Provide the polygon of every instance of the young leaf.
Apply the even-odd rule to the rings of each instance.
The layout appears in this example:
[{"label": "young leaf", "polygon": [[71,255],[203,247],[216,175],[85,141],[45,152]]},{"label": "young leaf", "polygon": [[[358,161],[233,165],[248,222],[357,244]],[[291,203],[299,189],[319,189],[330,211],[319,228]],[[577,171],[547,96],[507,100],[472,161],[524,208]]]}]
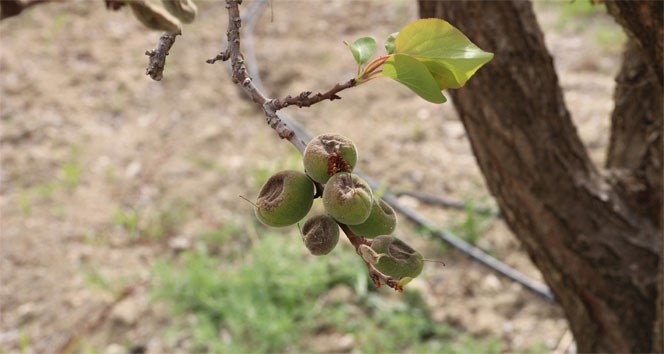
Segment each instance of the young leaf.
[{"label": "young leaf", "polygon": [[369,37],[363,37],[350,44],[344,40],[344,43],[351,51],[356,61],[360,66],[367,62],[376,51],[376,42],[373,38]]},{"label": "young leaf", "polygon": [[409,55],[401,54],[396,54],[383,63],[383,75],[389,77],[406,86],[427,101],[434,103],[442,103],[446,102],[446,98],[442,95],[441,91],[433,77],[425,65]]},{"label": "young leaf", "polygon": [[408,54],[425,65],[431,73],[440,89],[462,87],[469,78],[483,65],[490,61],[493,57],[492,53],[484,52],[474,44],[461,32],[446,21],[438,19],[420,19],[405,26],[399,33],[395,41],[395,53]]},{"label": "young leaf", "polygon": [[385,43],[385,47],[387,52],[387,54],[393,54],[395,49],[395,40],[398,34],[398,32],[396,32],[389,35]]}]

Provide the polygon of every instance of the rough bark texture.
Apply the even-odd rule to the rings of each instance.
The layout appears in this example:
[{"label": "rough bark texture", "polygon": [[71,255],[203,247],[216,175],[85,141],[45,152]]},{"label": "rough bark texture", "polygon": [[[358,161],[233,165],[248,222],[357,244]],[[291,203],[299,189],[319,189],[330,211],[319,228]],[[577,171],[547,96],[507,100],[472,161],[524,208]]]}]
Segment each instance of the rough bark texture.
[{"label": "rough bark texture", "polygon": [[662,88],[639,46],[634,40],[630,40],[626,48],[622,66],[617,78],[617,86],[614,96],[615,106],[611,118],[611,132],[610,145],[608,150],[606,167],[614,174],[617,187],[623,191],[632,208],[647,216],[661,228],[662,202],[662,124],[664,117],[664,103]]},{"label": "rough bark texture", "polygon": [[[637,201],[634,194],[624,192],[633,187],[628,179],[616,184],[614,175],[600,173],[590,161],[567,111],[555,71],[530,3],[521,1],[477,2],[437,2],[420,0],[420,16],[444,18],[456,26],[481,48],[496,53],[493,61],[479,71],[464,88],[450,92],[467,132],[477,161],[510,227],[520,240],[554,292],[567,317],[581,352],[647,352],[657,348],[653,335],[656,319],[657,283],[662,240],[660,217],[635,207],[641,202],[651,203],[646,194],[638,194],[645,199]],[[639,154],[645,165],[657,160],[646,152]],[[629,156],[622,164],[631,172],[633,162]],[[619,165],[617,139],[612,163]],[[628,85],[620,85],[628,92]],[[653,197],[661,202],[661,195]]]},{"label": "rough bark texture", "polygon": [[645,57],[645,62],[651,65],[657,76],[660,85],[664,80],[663,68],[664,64],[663,50],[664,44],[664,2],[660,1],[644,1],[622,0],[620,1],[606,1],[605,3],[609,13],[610,13],[629,35],[632,40],[638,45]]}]

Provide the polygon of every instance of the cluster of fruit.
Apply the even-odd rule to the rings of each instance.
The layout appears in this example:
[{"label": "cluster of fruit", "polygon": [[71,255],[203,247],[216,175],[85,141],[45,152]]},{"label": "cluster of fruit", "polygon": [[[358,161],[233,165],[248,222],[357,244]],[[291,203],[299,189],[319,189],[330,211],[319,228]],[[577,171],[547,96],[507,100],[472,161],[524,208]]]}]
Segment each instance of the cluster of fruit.
[{"label": "cluster of fruit", "polygon": [[313,138],[304,151],[303,162],[306,173],[290,170],[279,172],[269,178],[260,190],[255,206],[255,215],[266,226],[279,227],[292,225],[303,219],[309,212],[316,197],[321,196],[326,214],[312,216],[306,220],[301,230],[304,244],[313,255],[325,255],[334,249],[339,239],[339,224],[343,224],[356,236],[362,237],[363,242],[357,250],[365,261],[371,264],[380,272],[395,279],[402,279],[406,282],[420,274],[424,260],[421,254],[396,237],[392,236],[397,224],[395,211],[380,197],[374,194],[367,182],[352,172],[357,162],[357,151],[355,145],[347,138],[337,134],[324,134]]}]

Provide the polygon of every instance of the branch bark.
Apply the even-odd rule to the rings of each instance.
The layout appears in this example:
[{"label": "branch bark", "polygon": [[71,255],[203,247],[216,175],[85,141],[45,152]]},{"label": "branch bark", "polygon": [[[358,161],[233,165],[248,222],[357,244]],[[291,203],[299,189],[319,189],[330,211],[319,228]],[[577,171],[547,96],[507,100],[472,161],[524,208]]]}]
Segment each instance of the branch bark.
[{"label": "branch bark", "polygon": [[163,77],[163,72],[165,67],[166,57],[168,56],[169,52],[175,41],[176,37],[182,33],[169,33],[167,32],[162,34],[155,49],[146,51],[145,53],[149,58],[149,62],[145,72],[149,76],[156,81],[160,81]]},{"label": "branch bark", "polygon": [[547,50],[530,3],[521,1],[507,1],[483,3],[454,1],[441,3],[420,0],[421,17],[438,17],[448,20],[482,48],[495,53],[494,59],[471,79],[465,87],[451,93],[455,106],[466,129],[479,165],[507,223],[519,239],[553,291],[564,310],[576,339],[580,352],[646,352],[652,350],[652,330],[656,320],[657,277],[661,251],[661,228],[649,218],[632,209],[630,200],[626,200],[592,164],[578,136],[565,104],[551,57]]},{"label": "branch bark", "polygon": [[622,0],[618,1],[613,0],[605,2],[608,11],[623,28],[634,41],[644,54],[646,59],[644,62],[654,70],[660,84],[664,81],[664,58],[663,53],[664,49],[664,2],[660,1],[642,1]]},{"label": "branch bark", "polygon": [[662,87],[647,60],[646,56],[636,41],[630,40],[626,48],[621,69],[616,79],[617,85],[614,97],[615,105],[611,118],[611,135],[609,148],[607,153],[606,166],[613,175],[613,183],[630,203],[630,207],[648,218],[658,227],[662,227],[662,167],[663,163],[662,134],[664,115],[664,103]]}]

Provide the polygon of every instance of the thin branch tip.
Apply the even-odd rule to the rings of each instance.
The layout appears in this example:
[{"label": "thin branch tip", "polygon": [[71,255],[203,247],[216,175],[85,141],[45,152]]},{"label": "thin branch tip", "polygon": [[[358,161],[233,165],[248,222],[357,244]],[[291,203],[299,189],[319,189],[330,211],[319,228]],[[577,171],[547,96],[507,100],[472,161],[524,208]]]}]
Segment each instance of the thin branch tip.
[{"label": "thin branch tip", "polygon": [[162,79],[167,57],[171,48],[175,42],[176,36],[181,35],[181,31],[173,33],[166,32],[161,35],[155,49],[146,50],[145,55],[149,57],[149,63],[144,73],[149,76],[154,80],[159,81]]}]

